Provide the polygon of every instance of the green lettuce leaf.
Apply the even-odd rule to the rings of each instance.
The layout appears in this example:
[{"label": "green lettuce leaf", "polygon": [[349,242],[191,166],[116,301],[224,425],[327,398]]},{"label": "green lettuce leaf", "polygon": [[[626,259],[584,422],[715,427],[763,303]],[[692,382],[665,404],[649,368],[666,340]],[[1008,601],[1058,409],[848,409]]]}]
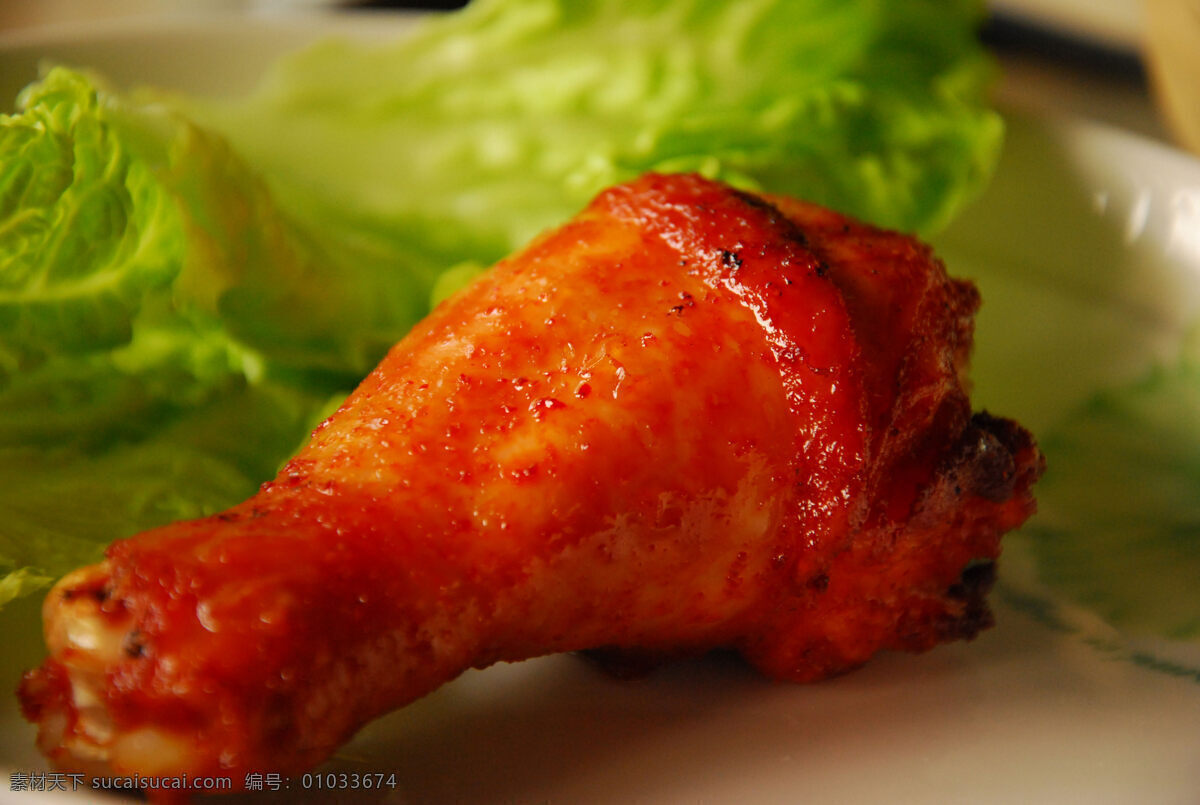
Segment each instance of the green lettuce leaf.
[{"label": "green lettuce leaf", "polygon": [[561,223],[604,187],[647,171],[698,171],[745,187],[806,197],[888,226],[929,233],[943,225],[988,180],[1003,130],[984,98],[993,71],[974,35],[982,5],[974,0],[748,0],[734,4],[663,0],[634,4],[609,0],[477,0],[463,12],[429,17],[409,35],[383,45],[331,40],[286,58],[244,99],[207,100],[150,88],[115,93],[94,75],[58,67],[22,93],[16,114],[0,118],[0,605],[99,555],[108,541],[155,525],[218,510],[252,493],[293,450],[338,395],[346,393],[434,303],[543,229]]},{"label": "green lettuce leaf", "polygon": [[1002,122],[985,101],[994,67],[974,37],[982,6],[960,0],[748,0],[736,3],[660,0],[631,4],[622,0],[477,0],[460,13],[432,17],[406,37],[382,45],[333,40],[281,60],[254,94],[235,102],[183,102],[190,113],[225,135],[264,175],[290,213],[312,224],[344,226],[423,255],[434,264],[490,263],[576,211],[601,189],[648,171],[697,171],[745,187],[807,198],[886,226],[928,234],[941,228],[988,180],[1002,142]]},{"label": "green lettuce leaf", "polygon": [[384,270],[396,259],[367,245],[331,244],[302,230],[276,207],[259,179],[222,141],[161,106],[136,103],[107,90],[86,74],[57,67],[22,94],[19,112],[0,121],[1,204],[5,212],[0,231],[0,605],[97,556],[111,540],[164,522],[211,513],[249,495],[298,445],[333,396],[351,387],[426,310],[431,279]]},{"label": "green lettuce leaf", "polygon": [[102,451],[82,451],[72,447],[6,447],[0,453],[0,606],[16,596],[34,592],[73,567],[98,560],[111,540],[169,522],[215,513],[250,495],[260,482],[274,474],[277,462],[297,448],[299,435],[309,430],[329,403],[312,394],[268,382],[228,388],[207,402],[161,424],[150,439],[115,442]]}]

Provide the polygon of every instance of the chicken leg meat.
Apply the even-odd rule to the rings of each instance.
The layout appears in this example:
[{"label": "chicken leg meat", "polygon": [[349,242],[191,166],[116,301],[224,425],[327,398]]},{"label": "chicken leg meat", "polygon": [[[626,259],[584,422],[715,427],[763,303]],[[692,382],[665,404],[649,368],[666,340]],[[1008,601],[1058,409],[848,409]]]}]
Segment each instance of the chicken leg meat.
[{"label": "chicken leg meat", "polygon": [[985,601],[1002,535],[1029,517],[1042,459],[1029,434],[1012,422],[971,410],[964,378],[978,296],[971,283],[951,279],[926,246],[805,203],[747,194],[692,175],[650,175],[604,192],[578,217],[506,260],[436,310],[392,351],[300,452],[250,500],[209,518],[170,525],[113,544],[102,563],[68,574],[49,595],[43,612],[50,658],[22,681],[23,712],[39,725],[39,746],[58,766],[98,773],[194,776],[301,770],[320,763],[367,721],[429,692],[469,668],[556,652],[597,649],[643,657],[668,657],[730,647],[772,678],[810,682],[854,668],[882,649],[925,650],[942,641],[972,637],[991,622]]}]

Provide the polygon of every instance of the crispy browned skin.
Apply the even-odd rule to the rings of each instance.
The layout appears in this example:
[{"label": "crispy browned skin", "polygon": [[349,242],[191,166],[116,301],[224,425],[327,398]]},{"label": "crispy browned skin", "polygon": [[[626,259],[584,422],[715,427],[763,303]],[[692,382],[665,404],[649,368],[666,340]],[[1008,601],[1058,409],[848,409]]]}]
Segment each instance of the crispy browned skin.
[{"label": "crispy browned skin", "polygon": [[605,192],[580,216],[505,262],[437,310],[393,351],[290,463],[250,501],[209,519],[172,525],[114,544],[103,564],[73,573],[50,594],[45,610],[50,659],[22,687],[26,714],[41,725],[41,747],[59,765],[150,774],[233,774],[301,769],[320,762],[367,720],[421,696],[470,667],[589,647],[668,655],[731,646],[770,676],[807,682],[856,667],[881,648],[925,650],[944,640],[971,637],[990,622],[984,599],[1002,534],[1028,518],[1041,459],[1028,434],[1012,422],[971,413],[963,377],[978,298],[971,284],[950,279],[925,245],[796,201],[758,199],[694,176],[651,176]]}]

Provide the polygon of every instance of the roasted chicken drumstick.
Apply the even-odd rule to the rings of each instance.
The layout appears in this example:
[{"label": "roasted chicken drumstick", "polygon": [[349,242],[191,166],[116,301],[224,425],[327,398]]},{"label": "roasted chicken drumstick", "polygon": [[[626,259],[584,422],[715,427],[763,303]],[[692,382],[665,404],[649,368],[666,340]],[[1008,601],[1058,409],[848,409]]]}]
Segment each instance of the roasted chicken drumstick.
[{"label": "roasted chicken drumstick", "polygon": [[803,203],[752,196],[694,176],[650,175],[602,193],[578,218],[543,236],[439,308],[395,348],[289,464],[253,498],[219,515],[163,527],[114,544],[102,563],[67,575],[46,599],[45,628],[51,658],[25,678],[20,695],[46,755],[63,767],[156,775],[297,771],[319,763],[368,720],[422,696],[470,667],[593,647],[659,657],[731,647],[771,677],[808,682],[856,667],[880,649],[925,650],[946,639],[970,638],[990,622],[984,599],[1002,534],[1030,516],[1041,458],[1028,434],[1013,422],[971,412],[964,377],[978,297],[971,284],[951,279],[924,245]]}]

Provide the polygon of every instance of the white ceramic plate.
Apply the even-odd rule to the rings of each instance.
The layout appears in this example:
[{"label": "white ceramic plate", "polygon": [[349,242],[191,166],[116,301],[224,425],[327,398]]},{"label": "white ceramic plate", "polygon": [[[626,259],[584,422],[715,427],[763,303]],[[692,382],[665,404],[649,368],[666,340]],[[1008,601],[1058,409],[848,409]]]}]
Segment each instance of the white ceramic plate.
[{"label": "white ceramic plate", "polygon": [[[578,658],[561,656],[472,672],[408,708],[367,727],[326,770],[394,775],[395,789],[338,793],[337,800],[436,803],[931,803],[1187,803],[1200,801],[1200,671],[1197,645],[1142,636],[1134,641],[1072,601],[1040,586],[1028,539],[1011,539],[994,601],[998,625],[972,643],[945,646],[923,656],[883,655],[856,673],[810,687],[771,683],[731,660],[713,659],[676,664],[637,682],[615,682]],[[1167,149],[1090,125],[1013,115],[1006,153],[991,189],[936,243],[954,273],[976,278],[984,295],[975,365],[978,404],[1019,419],[1038,432],[1052,431],[1097,390],[1134,381],[1156,362],[1171,359],[1200,307],[1200,163]],[[404,24],[394,18],[159,22],[8,37],[0,46],[0,91],[8,99],[44,56],[89,64],[125,83],[149,82],[199,92],[245,87],[275,54],[332,30],[377,37]],[[54,794],[13,792],[11,774],[44,770],[12,696],[0,696],[0,802],[53,802]],[[35,601],[22,601],[0,614],[0,690],[13,690],[21,670],[41,661]],[[290,790],[262,797],[276,802],[333,800],[293,778]],[[1133,576],[1129,589],[1151,589],[1156,579]],[[1200,613],[1200,587],[1191,603]]]}]

